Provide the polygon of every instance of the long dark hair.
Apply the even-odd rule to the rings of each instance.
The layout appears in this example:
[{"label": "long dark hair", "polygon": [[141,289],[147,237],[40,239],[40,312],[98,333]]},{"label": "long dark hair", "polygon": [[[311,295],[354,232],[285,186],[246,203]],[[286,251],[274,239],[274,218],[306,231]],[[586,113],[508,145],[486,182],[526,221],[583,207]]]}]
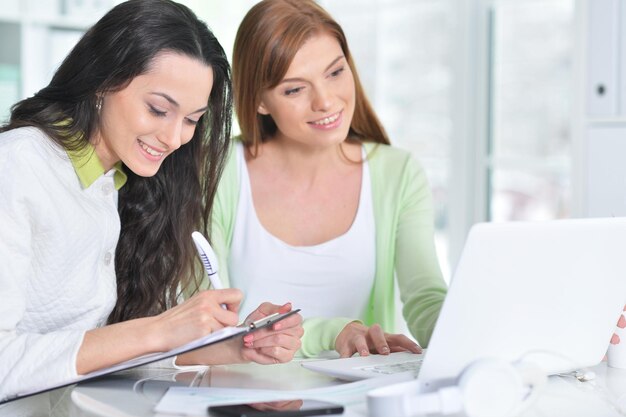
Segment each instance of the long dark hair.
[{"label": "long dark hair", "polygon": [[2,131],[24,126],[34,126],[43,130],[56,142],[67,149],[77,150],[85,147],[97,129],[99,121],[97,105],[99,95],[123,89],[133,78],[146,72],[157,54],[168,50],[199,60],[213,69],[213,84],[206,112],[199,121],[192,140],[164,160],[157,175],[144,179],[127,169],[128,181],[120,191],[118,208],[121,220],[121,231],[115,257],[118,297],[117,303],[109,318],[110,323],[156,314],[175,304],[181,291],[198,288],[194,278],[195,252],[191,237],[192,231],[198,229],[208,234],[210,214],[219,176],[222,170],[231,132],[232,105],[230,67],[223,49],[211,31],[187,7],[168,0],[130,0],[115,7],[89,29],[65,59],[48,85],[33,96],[13,105],[10,122]]}]

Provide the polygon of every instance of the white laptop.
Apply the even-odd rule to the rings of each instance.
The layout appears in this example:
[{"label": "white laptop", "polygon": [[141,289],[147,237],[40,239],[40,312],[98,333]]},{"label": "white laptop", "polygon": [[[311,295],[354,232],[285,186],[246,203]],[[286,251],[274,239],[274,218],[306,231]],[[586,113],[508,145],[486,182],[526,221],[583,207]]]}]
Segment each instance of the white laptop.
[{"label": "white laptop", "polygon": [[[495,357],[510,361],[525,360],[538,364],[549,375],[595,365],[602,360],[619,316],[626,301],[626,218],[545,221],[539,222],[482,223],[474,226],[468,237],[427,351],[423,356],[406,353],[342,359],[302,362],[304,367],[348,380],[384,375],[379,369],[419,372],[420,380],[454,379],[469,364],[480,358]],[[402,362],[415,362],[420,371],[403,368]]]}]

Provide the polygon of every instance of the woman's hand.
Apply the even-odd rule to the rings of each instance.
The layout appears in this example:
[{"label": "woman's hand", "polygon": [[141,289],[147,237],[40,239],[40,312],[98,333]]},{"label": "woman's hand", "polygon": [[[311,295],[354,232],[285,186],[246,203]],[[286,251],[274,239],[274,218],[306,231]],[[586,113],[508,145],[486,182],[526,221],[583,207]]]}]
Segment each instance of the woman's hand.
[{"label": "woman's hand", "polygon": [[[101,327],[87,331],[77,356],[76,369],[79,374],[84,374],[149,353],[168,351],[204,336],[224,327],[236,325],[238,320],[237,310],[242,297],[241,291],[233,289],[203,291],[181,304],[156,316],[135,319]],[[199,364],[201,358],[191,357],[187,363],[184,358],[182,364]],[[220,304],[226,304],[228,309],[224,310]]]},{"label": "woman's hand", "polygon": [[[622,313],[619,318],[618,320],[617,327],[622,328],[622,329],[626,327],[626,319],[624,315],[624,313]],[[618,334],[614,333],[610,341],[611,344],[618,344],[621,342],[620,338]],[[626,307],[625,305],[623,311],[626,311]]]},{"label": "woman's hand", "polygon": [[421,348],[414,342],[407,337],[401,334],[391,334],[383,332],[381,325],[375,324],[369,327],[357,322],[351,322],[344,327],[337,337],[335,343],[335,348],[342,358],[349,357],[358,352],[362,356],[367,356],[371,353],[388,354],[392,352],[409,351],[415,353],[421,353]]},{"label": "woman's hand", "polygon": [[[152,324],[153,329],[152,333],[159,338],[160,351],[167,351],[209,334],[224,327],[237,325],[238,319],[237,311],[242,298],[242,292],[237,289],[225,289],[221,290],[208,290],[200,292],[183,303],[168,310],[154,317]],[[221,304],[225,304],[228,309],[222,309]]]},{"label": "woman's hand", "polygon": [[[243,347],[241,353],[244,361],[251,361],[263,364],[284,363],[292,360],[296,352],[301,346],[301,338],[304,332],[302,325],[302,318],[300,314],[294,314],[274,324],[269,328],[264,328],[244,336],[243,341]],[[290,303],[280,306],[269,303],[263,303],[245,319],[246,323],[258,320],[274,313],[285,313],[291,311],[292,307]]]},{"label": "woman's hand", "polygon": [[[176,360],[176,365],[214,365],[240,363],[252,361],[263,364],[270,364],[290,361],[300,346],[300,339],[304,331],[301,325],[302,317],[297,313],[274,324],[269,328],[261,329],[249,334],[245,335],[243,339],[237,338],[179,355]],[[264,303],[246,318],[245,322],[255,321],[267,316],[276,312],[283,313],[291,311],[291,303],[280,306],[269,303]]]}]

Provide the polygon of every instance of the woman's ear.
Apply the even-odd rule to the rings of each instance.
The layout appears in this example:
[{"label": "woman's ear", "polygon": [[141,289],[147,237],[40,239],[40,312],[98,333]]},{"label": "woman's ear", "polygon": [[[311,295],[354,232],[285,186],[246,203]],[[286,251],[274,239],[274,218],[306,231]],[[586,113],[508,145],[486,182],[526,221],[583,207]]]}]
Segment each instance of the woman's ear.
[{"label": "woman's ear", "polygon": [[270,113],[268,109],[266,107],[263,102],[261,102],[258,107],[257,110],[258,113],[262,115],[269,115]]}]

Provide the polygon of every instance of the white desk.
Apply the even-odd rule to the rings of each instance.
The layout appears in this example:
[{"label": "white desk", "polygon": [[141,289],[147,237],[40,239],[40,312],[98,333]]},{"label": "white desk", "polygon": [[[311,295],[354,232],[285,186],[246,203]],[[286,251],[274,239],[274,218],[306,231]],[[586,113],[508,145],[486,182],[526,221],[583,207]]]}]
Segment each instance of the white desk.
[{"label": "white desk", "polygon": [[[343,382],[303,369],[297,361],[288,364],[268,366],[254,365],[237,365],[212,367],[199,379],[196,372],[181,372],[177,374],[163,369],[141,369],[125,372],[95,381],[12,402],[0,407],[0,417],[33,416],[55,416],[74,417],[115,416],[134,417],[157,416],[151,411],[169,386],[189,386],[193,383],[201,386],[280,389],[284,390],[303,389],[339,384]],[[591,369],[598,375],[592,382],[580,382],[572,377],[551,377],[548,384],[540,394],[535,404],[524,413],[522,417],[571,416],[617,417],[626,415],[626,371],[609,368],[603,363]],[[362,401],[354,404],[346,404],[345,417],[367,416],[366,403]],[[74,401],[70,395],[74,390]]]}]

